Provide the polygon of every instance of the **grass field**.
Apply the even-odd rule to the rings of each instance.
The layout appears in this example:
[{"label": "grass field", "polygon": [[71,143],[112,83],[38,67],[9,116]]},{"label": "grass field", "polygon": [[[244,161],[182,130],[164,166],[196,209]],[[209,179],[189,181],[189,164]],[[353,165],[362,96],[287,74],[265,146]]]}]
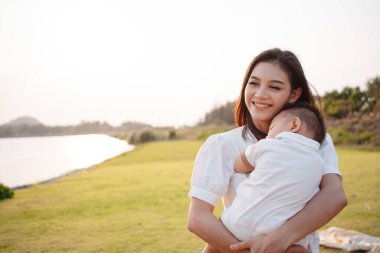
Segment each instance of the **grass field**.
[{"label": "grass field", "polygon": [[[27,189],[17,190],[13,199],[0,202],[0,252],[154,252],[158,253],[187,252],[200,252],[203,246],[203,242],[186,230],[187,211],[189,201],[187,196],[194,157],[201,144],[201,141],[172,141],[170,142],[158,142],[139,146],[133,151],[107,161],[89,170],[82,171],[74,175],[62,178],[51,183],[37,185]],[[356,230],[373,235],[380,236],[380,152],[362,151],[343,148],[338,148],[345,188],[349,204],[341,214],[328,224]],[[321,252],[335,252],[324,248]]]}]

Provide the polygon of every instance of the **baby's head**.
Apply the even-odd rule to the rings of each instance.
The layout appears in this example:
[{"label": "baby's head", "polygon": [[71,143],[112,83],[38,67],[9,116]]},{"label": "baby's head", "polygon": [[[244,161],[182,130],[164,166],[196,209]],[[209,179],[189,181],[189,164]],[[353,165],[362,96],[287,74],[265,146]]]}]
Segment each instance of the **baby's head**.
[{"label": "baby's head", "polygon": [[267,138],[273,138],[281,132],[285,131],[297,133],[321,143],[325,137],[326,131],[324,121],[320,112],[316,109],[306,104],[302,103],[290,103],[285,105],[279,113],[275,117],[272,121],[268,133]]}]

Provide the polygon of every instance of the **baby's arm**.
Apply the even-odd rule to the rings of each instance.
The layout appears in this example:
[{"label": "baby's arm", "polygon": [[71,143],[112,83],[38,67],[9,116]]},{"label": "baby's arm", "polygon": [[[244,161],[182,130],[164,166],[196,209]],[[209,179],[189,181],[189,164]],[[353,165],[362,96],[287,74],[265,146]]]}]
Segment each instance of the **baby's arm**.
[{"label": "baby's arm", "polygon": [[245,155],[245,152],[242,152],[235,161],[234,168],[236,172],[241,173],[246,173],[251,172],[254,168],[255,167],[251,165],[247,159]]}]

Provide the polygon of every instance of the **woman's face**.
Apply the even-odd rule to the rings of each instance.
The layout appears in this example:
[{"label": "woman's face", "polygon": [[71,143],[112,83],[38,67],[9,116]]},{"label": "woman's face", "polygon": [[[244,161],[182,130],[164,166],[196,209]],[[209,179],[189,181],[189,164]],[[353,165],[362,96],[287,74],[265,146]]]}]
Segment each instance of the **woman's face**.
[{"label": "woman's face", "polygon": [[253,122],[258,129],[264,132],[267,132],[271,121],[274,117],[287,102],[293,103],[297,100],[301,92],[301,88],[297,88],[297,90],[292,90],[289,78],[286,72],[281,69],[277,63],[273,62],[261,62],[255,66],[249,79],[245,89],[245,102],[252,118]]}]

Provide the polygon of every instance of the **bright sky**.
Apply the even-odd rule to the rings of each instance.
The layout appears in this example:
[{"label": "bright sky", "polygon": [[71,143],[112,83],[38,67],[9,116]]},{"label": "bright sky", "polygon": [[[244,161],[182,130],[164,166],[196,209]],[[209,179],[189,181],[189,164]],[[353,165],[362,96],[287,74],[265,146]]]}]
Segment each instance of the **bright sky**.
[{"label": "bright sky", "polygon": [[20,116],[31,116],[48,125],[78,124],[82,120],[95,120],[106,121],[115,126],[125,121],[140,121],[158,126],[194,124],[212,107],[237,98],[245,71],[252,58],[263,50],[274,47],[291,50],[299,57],[308,79],[317,89],[320,94],[348,85],[365,87],[366,80],[380,74],[380,0],[261,1],[191,0],[136,0],[0,0],[0,125]]}]

